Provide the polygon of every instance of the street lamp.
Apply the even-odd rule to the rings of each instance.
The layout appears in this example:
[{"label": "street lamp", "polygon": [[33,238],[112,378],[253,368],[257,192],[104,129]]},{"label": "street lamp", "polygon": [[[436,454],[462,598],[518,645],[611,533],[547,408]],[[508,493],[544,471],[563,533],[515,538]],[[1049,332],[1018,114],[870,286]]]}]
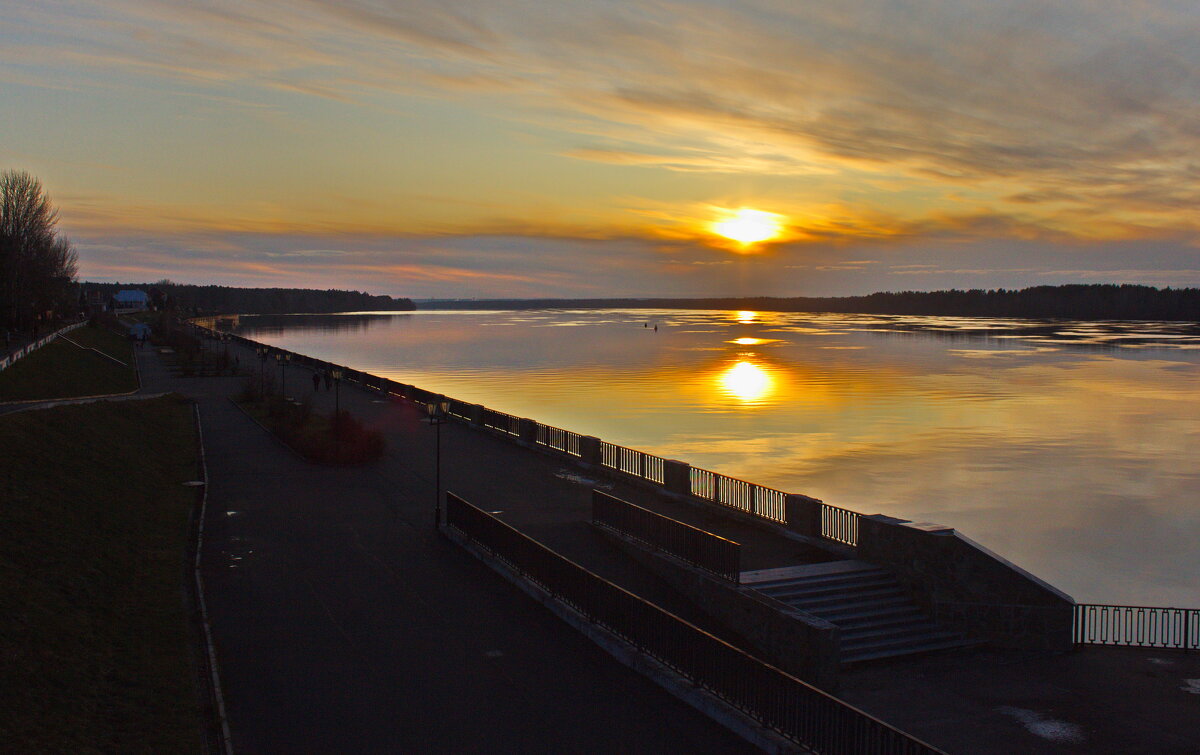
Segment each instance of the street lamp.
[{"label": "street lamp", "polygon": [[441,513],[440,504],[441,500],[440,489],[440,426],[447,418],[450,402],[444,399],[437,402],[428,403],[426,407],[430,424],[435,425],[437,429],[435,448],[435,526],[440,526],[441,520]]},{"label": "street lamp", "polygon": [[285,354],[276,353],[275,357],[281,368],[281,396],[286,399],[286,365],[291,362],[291,353],[283,353]]},{"label": "street lamp", "polygon": [[265,400],[265,366],[268,356],[268,349],[264,346],[256,346],[256,352],[260,360],[260,394]]},{"label": "street lamp", "polygon": [[343,375],[342,369],[334,368],[331,371],[331,376],[334,382],[335,390],[335,428],[336,426],[336,420],[340,413],[340,380]]}]

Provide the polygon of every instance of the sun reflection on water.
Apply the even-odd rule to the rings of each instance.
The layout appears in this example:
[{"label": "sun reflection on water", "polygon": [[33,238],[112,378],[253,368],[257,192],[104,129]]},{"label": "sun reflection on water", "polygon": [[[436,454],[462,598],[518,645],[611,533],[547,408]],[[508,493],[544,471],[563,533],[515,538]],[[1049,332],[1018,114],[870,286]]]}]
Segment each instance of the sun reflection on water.
[{"label": "sun reflection on water", "polygon": [[774,392],[774,380],[772,376],[765,368],[748,361],[739,361],[718,375],[718,384],[724,392],[746,403],[760,403]]}]

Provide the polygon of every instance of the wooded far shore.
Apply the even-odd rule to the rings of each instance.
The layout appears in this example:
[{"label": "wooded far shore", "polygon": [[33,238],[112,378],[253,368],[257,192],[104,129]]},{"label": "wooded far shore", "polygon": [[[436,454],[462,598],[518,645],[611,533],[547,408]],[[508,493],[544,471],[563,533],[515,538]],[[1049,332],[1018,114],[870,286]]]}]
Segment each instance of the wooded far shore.
[{"label": "wooded far shore", "polygon": [[612,298],[580,299],[458,299],[416,300],[417,309],[455,309],[459,310],[564,308],[571,309],[683,309],[858,313],[869,314],[1026,318],[1058,318],[1088,320],[1149,320],[1200,321],[1200,288],[1159,288],[1129,284],[1080,284],[1013,289],[883,292],[860,296],[834,297]]}]

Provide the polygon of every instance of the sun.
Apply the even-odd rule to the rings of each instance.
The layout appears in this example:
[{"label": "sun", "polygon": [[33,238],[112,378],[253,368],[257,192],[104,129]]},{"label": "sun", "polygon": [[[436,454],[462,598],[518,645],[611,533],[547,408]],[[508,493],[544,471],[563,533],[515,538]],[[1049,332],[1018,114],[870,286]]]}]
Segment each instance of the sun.
[{"label": "sun", "polygon": [[712,230],[717,234],[745,245],[768,240],[779,236],[782,231],[782,216],[775,213],[746,208],[724,211],[726,216],[712,224]]}]

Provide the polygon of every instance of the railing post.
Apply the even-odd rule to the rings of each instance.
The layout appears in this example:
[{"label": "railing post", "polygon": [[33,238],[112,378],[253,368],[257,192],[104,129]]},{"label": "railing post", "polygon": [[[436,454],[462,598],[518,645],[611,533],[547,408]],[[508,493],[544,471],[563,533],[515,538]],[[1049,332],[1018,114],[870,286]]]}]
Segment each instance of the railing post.
[{"label": "railing post", "polygon": [[664,459],[663,466],[664,486],[669,493],[681,496],[691,496],[691,481],[690,476],[691,468],[689,464],[681,461]]},{"label": "railing post", "polygon": [[538,433],[538,424],[535,420],[524,418],[519,418],[519,440],[523,443],[531,445],[536,444]]},{"label": "railing post", "polygon": [[786,525],[789,530],[806,536],[819,537],[821,533],[820,508],[821,502],[817,499],[799,494],[787,494],[785,500],[785,509]]},{"label": "railing post", "polygon": [[600,466],[602,462],[601,443],[600,439],[593,436],[580,436],[579,443],[580,459],[582,463],[596,466]]}]

